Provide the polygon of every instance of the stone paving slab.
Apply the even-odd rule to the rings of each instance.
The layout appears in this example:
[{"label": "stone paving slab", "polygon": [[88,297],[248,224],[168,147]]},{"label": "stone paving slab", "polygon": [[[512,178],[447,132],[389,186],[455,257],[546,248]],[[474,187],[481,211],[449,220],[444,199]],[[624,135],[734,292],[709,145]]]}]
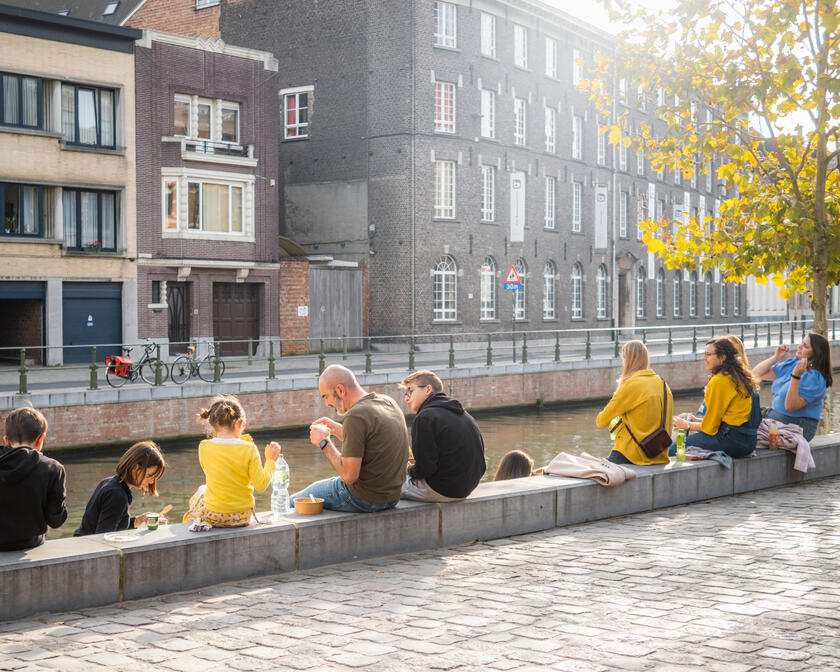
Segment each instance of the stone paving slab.
[{"label": "stone paving slab", "polygon": [[796,485],[482,543],[376,559],[215,586],[207,589],[0,624],[0,670],[201,670],[440,670],[445,672],[555,670],[573,671],[646,670],[757,672],[840,669],[840,588],[836,583],[840,557],[840,476]]}]

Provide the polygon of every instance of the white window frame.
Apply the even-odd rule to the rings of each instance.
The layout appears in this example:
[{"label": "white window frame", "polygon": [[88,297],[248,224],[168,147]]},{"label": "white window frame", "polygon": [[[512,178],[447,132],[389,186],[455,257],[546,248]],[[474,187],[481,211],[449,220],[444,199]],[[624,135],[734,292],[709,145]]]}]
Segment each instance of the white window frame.
[{"label": "white window frame", "polygon": [[646,275],[644,267],[640,266],[637,271],[636,282],[636,318],[644,318],[646,315]]},{"label": "white window frame", "polygon": [[689,277],[689,317],[697,317],[697,273],[693,270]]},{"label": "white window frame", "polygon": [[526,265],[524,259],[518,258],[513,264],[520,279],[520,288],[513,291],[513,298],[514,312],[513,319],[516,321],[521,321],[526,319]]},{"label": "white window frame", "polygon": [[741,313],[740,307],[741,289],[741,284],[737,283],[733,285],[733,299],[732,312],[733,316],[739,316]]},{"label": "white window frame", "polygon": [[436,160],[434,171],[434,219],[455,219],[456,207],[456,175],[455,162],[446,160]]},{"label": "white window frame", "polygon": [[454,49],[457,48],[457,7],[454,3],[437,0],[434,7],[435,22],[434,45],[440,47],[450,48]]},{"label": "white window frame", "polygon": [[485,12],[481,12],[481,55],[496,59],[497,54],[496,47],[496,15]]},{"label": "white window frame", "polygon": [[619,238],[626,238],[628,232],[627,223],[627,219],[629,199],[629,192],[621,191],[619,198]]},{"label": "white window frame", "polygon": [[721,281],[720,286],[720,316],[724,318],[727,314],[727,283]]},{"label": "white window frame", "polygon": [[547,260],[544,265],[543,272],[543,319],[548,320],[555,319],[556,315],[556,294],[555,290],[556,272],[555,264],[551,260]]},{"label": "white window frame", "polygon": [[514,98],[514,144],[522,146],[526,145],[527,139],[527,125],[526,121],[527,111],[527,101],[523,98]]},{"label": "white window frame", "polygon": [[640,143],[636,149],[636,172],[637,176],[645,176],[645,160],[644,149],[641,143],[642,141],[640,137]]},{"label": "white window frame", "polygon": [[674,165],[673,174],[674,172],[674,184],[677,186],[681,186],[682,178],[682,173],[678,161],[675,160]]},{"label": "white window frame", "polygon": [[583,78],[583,57],[582,52],[578,49],[572,49],[572,83],[574,87],[577,87]]},{"label": "white window frame", "polygon": [[495,125],[496,92],[490,89],[481,89],[481,133],[482,137],[496,139]]},{"label": "white window frame", "polygon": [[713,159],[709,159],[707,163],[707,170],[705,176],[705,188],[706,192],[711,193],[712,191],[713,169],[714,164]]},{"label": "white window frame", "polygon": [[556,191],[557,181],[555,177],[547,176],[545,179],[545,201],[544,224],[544,229],[555,229]]},{"label": "white window frame", "polygon": [[[255,242],[255,217],[254,206],[255,176],[241,173],[225,172],[176,167],[161,169],[161,229],[163,239],[169,238],[213,240],[221,240],[229,242]],[[230,231],[226,232],[206,231],[202,228],[189,228],[189,183],[208,184],[218,184],[241,189],[242,231]],[[166,184],[176,182],[176,229],[167,228],[166,197]],[[228,199],[229,214],[228,221],[230,222],[232,199]],[[203,217],[199,204],[199,218]]]},{"label": "white window frame", "polygon": [[646,94],[644,87],[640,84],[637,88],[637,106],[640,112],[646,113],[647,109],[647,105]]},{"label": "white window frame", "polygon": [[558,71],[558,45],[557,41],[549,37],[545,37],[545,75],[550,78],[557,79]]},{"label": "white window frame", "polygon": [[[433,266],[432,274],[433,282],[433,321],[438,322],[451,322],[457,320],[457,265],[454,259],[448,255],[442,255]],[[452,298],[447,299],[448,295]]]},{"label": "white window frame", "polygon": [[682,271],[678,269],[674,271],[673,294],[673,317],[681,317],[681,280],[680,276]]},{"label": "white window frame", "polygon": [[580,160],[583,158],[583,118],[578,115],[572,115],[572,158]]},{"label": "white window frame", "polygon": [[495,221],[495,189],[496,167],[491,165],[481,165],[482,175],[481,209],[481,221],[490,222]]},{"label": "white window frame", "polygon": [[640,225],[641,222],[646,220],[648,216],[648,209],[646,199],[642,196],[637,197],[636,220],[636,239],[640,242],[643,238],[643,232]]},{"label": "white window frame", "polygon": [[571,319],[583,319],[582,300],[582,291],[583,273],[581,264],[577,261],[573,266],[571,276]]},{"label": "white window frame", "polygon": [[619,170],[626,172],[627,170],[627,147],[622,138],[621,142],[619,144]]},{"label": "white window frame", "polygon": [[436,81],[434,85],[434,128],[435,132],[454,134],[456,131],[456,84],[448,82],[440,82]]},{"label": "white window frame", "polygon": [[557,112],[555,108],[551,107],[545,107],[545,151],[551,153],[556,153],[556,120]]},{"label": "white window frame", "polygon": [[496,320],[496,264],[494,259],[489,256],[485,258],[480,270],[480,320]]},{"label": "white window frame", "polygon": [[707,272],[704,277],[704,317],[711,317],[712,313],[712,276],[711,272]]},{"label": "white window frame", "polygon": [[519,68],[528,69],[528,31],[527,27],[519,24],[514,24],[514,65]]},{"label": "white window frame", "polygon": [[597,150],[597,164],[601,166],[606,165],[606,158],[607,136],[605,132],[601,132],[605,129],[600,124],[598,127]]},{"label": "white window frame", "polygon": [[608,316],[608,282],[607,269],[602,263],[598,268],[596,278],[597,300],[597,319],[606,319]]},{"label": "white window frame", "polygon": [[572,231],[578,233],[582,231],[582,192],[583,186],[581,182],[574,181],[572,185]]},{"label": "white window frame", "polygon": [[[289,140],[303,139],[309,137],[312,98],[314,89],[311,86],[304,89],[284,91],[280,92],[283,97],[283,113],[284,139]],[[294,109],[296,112],[294,123],[289,123],[288,115],[289,109]],[[306,121],[300,121],[300,110],[306,110]],[[301,96],[306,94],[306,105],[301,105]],[[289,108],[290,99],[294,101],[294,108]]]},{"label": "white window frame", "polygon": [[[241,131],[241,113],[240,106],[238,103],[227,101],[219,101],[219,122],[218,126],[219,130],[218,134],[219,138],[219,141],[227,144],[240,145]],[[226,110],[231,110],[236,112],[236,125],[235,140],[222,140],[224,111]]]},{"label": "white window frame", "polygon": [[657,271],[656,280],[656,316],[659,318],[664,316],[664,285],[665,281],[664,272],[661,268]]}]

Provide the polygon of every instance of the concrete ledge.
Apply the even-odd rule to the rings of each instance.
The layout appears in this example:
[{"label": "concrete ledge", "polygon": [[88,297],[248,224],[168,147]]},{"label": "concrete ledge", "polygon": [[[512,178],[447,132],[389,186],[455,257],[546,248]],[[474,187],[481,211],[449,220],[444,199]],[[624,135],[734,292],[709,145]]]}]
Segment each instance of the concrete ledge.
[{"label": "concrete ledge", "polygon": [[[793,455],[785,451],[759,451],[755,457],[734,460],[732,471],[706,461],[635,467],[637,477],[616,488],[606,488],[588,480],[543,476],[482,484],[464,501],[445,504],[433,504],[403,501],[393,510],[374,514],[325,513],[313,517],[288,514],[277,523],[191,534],[184,523],[166,526],[157,531],[141,533],[138,540],[126,543],[106,542],[103,535],[56,540],[27,551],[0,553],[0,620],[20,618],[37,612],[68,610],[163,594],[222,582],[380,556],[437,548],[473,541],[516,535],[655,509],[840,474],[840,433],[814,439],[812,451],[817,467],[806,475],[793,470]],[[266,522],[269,514],[258,514]]]}]

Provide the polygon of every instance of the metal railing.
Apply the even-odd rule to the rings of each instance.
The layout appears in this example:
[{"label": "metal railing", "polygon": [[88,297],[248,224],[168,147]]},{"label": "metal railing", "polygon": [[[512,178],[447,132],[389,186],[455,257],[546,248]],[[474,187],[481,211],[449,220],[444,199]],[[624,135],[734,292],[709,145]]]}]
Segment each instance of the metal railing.
[{"label": "metal railing", "polygon": [[[486,332],[321,338],[274,338],[221,341],[201,339],[185,343],[157,342],[153,363],[153,385],[171,384],[168,367],[191,346],[190,358],[207,363],[214,383],[222,382],[224,377],[246,379],[275,379],[279,376],[309,377],[322,373],[328,364],[341,363],[358,372],[410,371],[425,368],[441,370],[468,367],[537,363],[562,363],[619,357],[622,343],[635,338],[645,342],[653,355],[697,354],[709,338],[727,333],[739,335],[747,350],[797,341],[805,336],[812,325],[810,320],[707,324],[694,326],[670,325],[629,328],[585,328],[550,330],[505,330]],[[106,353],[144,347],[147,342],[139,344],[115,344],[6,347],[0,348],[0,359],[10,363],[7,368],[0,367],[0,390],[29,394],[34,381],[42,389],[59,387],[99,389],[101,373],[109,373],[103,361]],[[82,359],[73,353],[85,351],[86,363],[50,365],[50,359],[59,359],[57,349],[74,359]],[[829,339],[836,340],[838,320],[829,320]],[[200,376],[207,383],[210,375]]]}]

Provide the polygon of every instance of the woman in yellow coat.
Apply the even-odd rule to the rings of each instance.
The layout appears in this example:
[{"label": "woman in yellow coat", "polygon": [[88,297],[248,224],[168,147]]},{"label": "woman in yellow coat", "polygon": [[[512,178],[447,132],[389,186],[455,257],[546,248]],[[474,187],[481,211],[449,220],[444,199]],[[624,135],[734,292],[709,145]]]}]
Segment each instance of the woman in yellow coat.
[{"label": "woman in yellow coat", "polygon": [[607,458],[612,463],[641,465],[665,463],[669,461],[667,449],[652,459],[647,457],[631,435],[632,434],[639,442],[662,426],[663,402],[665,403],[665,431],[671,432],[673,417],[673,396],[667,385],[663,396],[663,380],[649,368],[649,355],[646,347],[641,341],[635,340],[625,344],[622,349],[623,367],[617,390],[607,405],[596,417],[596,425],[601,428],[607,427],[614,418],[621,418],[615,437],[614,448]]}]

